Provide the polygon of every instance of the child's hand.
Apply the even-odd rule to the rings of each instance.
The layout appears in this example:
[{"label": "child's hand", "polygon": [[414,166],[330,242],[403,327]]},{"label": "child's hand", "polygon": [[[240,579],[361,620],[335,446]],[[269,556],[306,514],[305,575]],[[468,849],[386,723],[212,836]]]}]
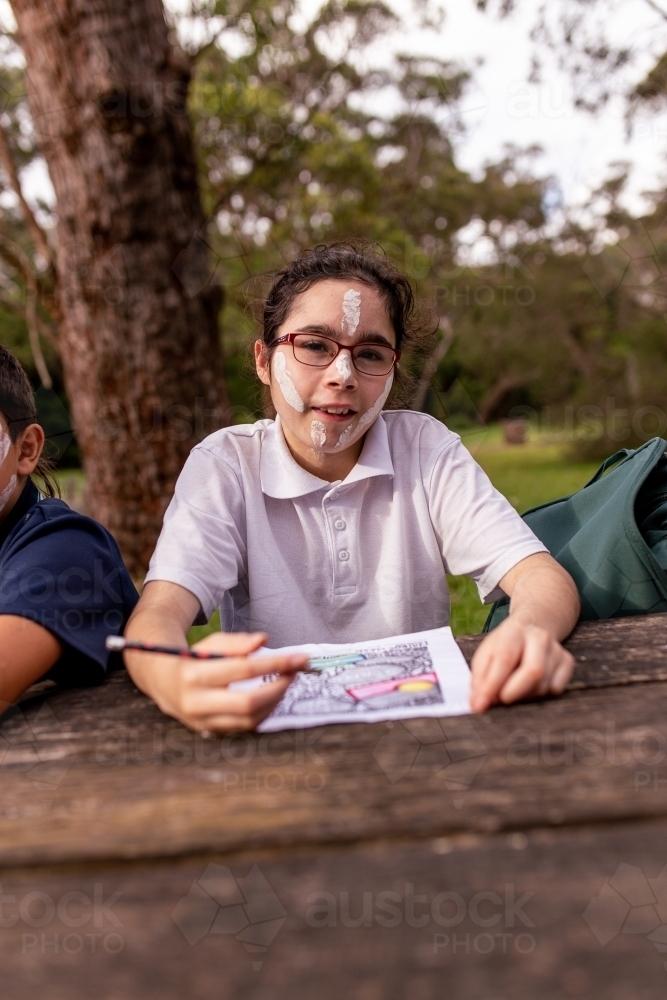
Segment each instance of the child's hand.
[{"label": "child's hand", "polygon": [[546,629],[532,624],[524,624],[510,616],[488,635],[480,645],[472,659],[472,683],[471,706],[474,711],[481,712],[499,701],[506,704],[526,698],[562,693],[570,679],[575,663],[574,658]]},{"label": "child's hand", "polygon": [[[160,664],[155,667],[164,672],[159,685],[154,685],[152,694],[161,709],[194,730],[222,732],[254,729],[277,705],[297,672],[308,663],[308,656],[300,654],[248,658],[248,654],[260,648],[266,641],[265,634],[215,633],[195,644],[192,648],[209,652],[224,652],[227,658],[216,660],[199,660],[160,656]],[[228,690],[229,683],[278,672],[282,677],[249,690]]]}]

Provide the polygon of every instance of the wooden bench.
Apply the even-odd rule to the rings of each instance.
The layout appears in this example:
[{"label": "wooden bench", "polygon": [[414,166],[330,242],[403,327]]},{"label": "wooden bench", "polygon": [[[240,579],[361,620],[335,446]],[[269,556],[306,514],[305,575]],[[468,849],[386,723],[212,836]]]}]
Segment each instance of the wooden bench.
[{"label": "wooden bench", "polygon": [[[578,662],[570,688],[562,698],[522,704],[474,716],[391,724],[330,726],[309,731],[203,739],[161,714],[119,670],[100,688],[68,690],[38,686],[0,721],[0,945],[4,999],[42,996],[54,1000],[166,1000],[170,998],[330,998],[420,1000],[597,997],[613,1000],[661,998],[667,993],[667,614],[579,626],[568,644]],[[468,660],[480,637],[458,640]]]}]

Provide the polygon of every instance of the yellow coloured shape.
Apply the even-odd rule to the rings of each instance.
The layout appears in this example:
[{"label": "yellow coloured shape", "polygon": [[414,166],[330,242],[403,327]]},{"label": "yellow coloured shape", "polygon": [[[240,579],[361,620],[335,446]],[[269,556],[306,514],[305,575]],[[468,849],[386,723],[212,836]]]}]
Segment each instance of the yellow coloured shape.
[{"label": "yellow coloured shape", "polygon": [[417,680],[413,681],[407,681],[398,685],[398,690],[409,693],[425,691],[430,689],[435,685],[430,681],[424,681]]}]

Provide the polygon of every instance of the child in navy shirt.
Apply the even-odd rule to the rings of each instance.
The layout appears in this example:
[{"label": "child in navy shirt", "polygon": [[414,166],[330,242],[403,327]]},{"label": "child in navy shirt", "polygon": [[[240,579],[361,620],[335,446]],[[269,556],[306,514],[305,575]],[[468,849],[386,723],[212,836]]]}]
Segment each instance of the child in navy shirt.
[{"label": "child in navy shirt", "polygon": [[[26,375],[16,358],[0,345],[0,711],[43,675],[66,684],[95,683],[105,675],[109,656],[105,648],[106,636],[120,634],[138,598],[113,537],[99,523],[72,510],[55,496],[57,492],[42,456],[45,434],[36,420],[34,397]],[[45,497],[38,489],[32,476],[39,480]]]}]

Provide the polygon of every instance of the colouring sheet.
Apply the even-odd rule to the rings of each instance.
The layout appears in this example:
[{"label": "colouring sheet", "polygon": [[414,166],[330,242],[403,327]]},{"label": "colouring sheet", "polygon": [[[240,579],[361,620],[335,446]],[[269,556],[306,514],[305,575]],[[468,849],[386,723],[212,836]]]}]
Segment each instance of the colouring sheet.
[{"label": "colouring sheet", "polygon": [[[314,644],[282,648],[279,652],[306,652],[310,657],[311,672],[298,674],[274,712],[258,727],[259,732],[311,727],[330,723],[397,720],[423,716],[443,716],[469,713],[470,671],[449,627],[435,630],[345,645]],[[265,649],[255,655],[268,655],[277,651]],[[243,686],[267,682],[262,680],[243,682]]]}]

